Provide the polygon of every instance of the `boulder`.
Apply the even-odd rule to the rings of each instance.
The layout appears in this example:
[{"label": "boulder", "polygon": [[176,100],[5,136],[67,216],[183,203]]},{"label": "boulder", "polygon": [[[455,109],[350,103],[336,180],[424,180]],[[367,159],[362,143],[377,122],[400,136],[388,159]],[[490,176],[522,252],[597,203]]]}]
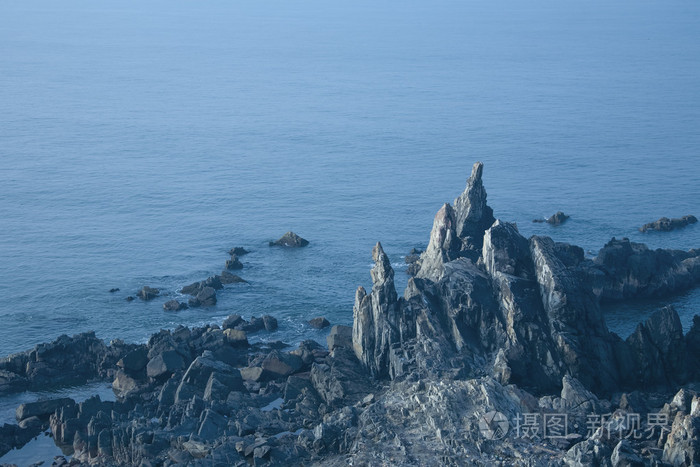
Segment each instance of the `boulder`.
[{"label": "boulder", "polygon": [[139,347],[129,352],[117,362],[117,366],[130,374],[136,374],[145,368],[148,361],[148,350],[146,346],[139,346]]},{"label": "boulder", "polygon": [[277,319],[269,315],[265,315],[262,317],[263,321],[264,329],[270,332],[277,330],[278,326],[278,324]]},{"label": "boulder", "polygon": [[159,289],[148,287],[150,286],[145,286],[137,292],[137,297],[145,301],[149,301],[157,297],[160,293]]},{"label": "boulder", "polygon": [[324,317],[317,317],[308,321],[309,325],[314,328],[317,329],[322,329],[329,326],[330,324],[328,320]]},{"label": "boulder", "polygon": [[188,301],[188,305],[193,308],[203,306],[212,306],[216,305],[217,301],[216,292],[212,287],[204,287],[196,296]]},{"label": "boulder", "polygon": [[292,374],[300,370],[303,365],[302,359],[298,356],[274,350],[268,354],[262,362],[260,366],[274,378],[283,378]]},{"label": "boulder", "polygon": [[163,304],[163,309],[166,311],[172,311],[174,312],[183,310],[188,308],[187,304],[183,302],[177,302],[179,301],[173,299],[168,301]]},{"label": "boulder", "polygon": [[236,255],[231,255],[230,259],[226,261],[225,266],[226,270],[238,270],[243,268],[243,265],[240,261]]},{"label": "boulder", "polygon": [[118,288],[111,288],[109,291],[109,293],[114,293],[120,291],[120,289]]},{"label": "boulder", "polygon": [[247,338],[245,331],[234,329],[229,328],[224,330],[224,335],[228,344],[234,347],[248,347],[249,344]]},{"label": "boulder", "polygon": [[692,215],[687,215],[680,218],[676,218],[670,219],[666,217],[663,217],[654,222],[648,223],[639,228],[639,231],[643,232],[652,231],[669,231],[684,227],[698,222],[698,219]]},{"label": "boulder", "polygon": [[245,321],[240,315],[236,314],[227,317],[222,324],[222,328],[225,330],[228,329],[232,329],[244,323],[245,323]]},{"label": "boulder", "polygon": [[230,255],[242,256],[249,253],[249,251],[242,247],[232,247],[228,252],[229,256]]},{"label": "boulder", "polygon": [[169,377],[174,373],[185,368],[185,362],[182,356],[176,350],[167,350],[151,358],[147,365],[147,376],[156,379],[163,377]]},{"label": "boulder", "polygon": [[552,225],[560,225],[562,224],[570,218],[571,217],[567,215],[560,211],[558,211],[558,212],[551,216],[546,220],[546,222]]},{"label": "boulder", "polygon": [[221,272],[220,278],[220,282],[223,284],[246,283],[248,282],[240,277],[240,276],[233,274],[226,270],[225,270]]},{"label": "boulder", "polygon": [[335,349],[339,347],[343,347],[351,349],[353,348],[353,334],[352,329],[348,326],[338,325],[334,325],[331,330],[330,334],[327,337],[327,343],[329,351],[333,351]]},{"label": "boulder", "polygon": [[216,360],[211,351],[205,351],[202,355],[196,358],[192,363],[183,376],[175,394],[175,403],[192,399],[192,396],[203,397],[210,377],[214,374],[221,381],[227,381],[231,383],[230,387],[240,390],[243,388],[241,375],[240,371],[223,362]]},{"label": "boulder", "polygon": [[289,231],[280,238],[278,240],[269,242],[269,246],[276,246],[291,247],[295,248],[308,246],[309,242],[305,239],[304,239],[293,232]]}]

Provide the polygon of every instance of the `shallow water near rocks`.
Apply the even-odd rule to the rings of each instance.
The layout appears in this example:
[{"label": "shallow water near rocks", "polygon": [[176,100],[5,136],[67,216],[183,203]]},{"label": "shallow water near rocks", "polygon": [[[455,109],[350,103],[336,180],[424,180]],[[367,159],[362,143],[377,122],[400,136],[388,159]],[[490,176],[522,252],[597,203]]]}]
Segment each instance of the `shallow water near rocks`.
[{"label": "shallow water near rocks", "polygon": [[[281,330],[257,337],[294,343],[309,337],[323,342],[328,331],[315,331],[304,322],[323,315],[333,324],[351,324],[355,287],[369,287],[370,248],[380,240],[396,267],[397,287],[405,285],[403,257],[412,247],[426,246],[435,211],[461,193],[474,160],[485,162],[484,181],[496,217],[517,223],[523,235],[549,235],[594,253],[614,235],[648,243],[652,248],[700,248],[700,225],[666,233],[639,233],[637,227],[663,216],[698,215],[700,123],[700,5],[696,2],[515,2],[474,4],[469,2],[283,2],[103,2],[38,0],[3,4],[0,8],[0,101],[4,102],[0,119],[0,355],[24,350],[62,335],[94,330],[100,338],[144,342],[158,329],[220,322],[230,314],[276,316]],[[214,307],[167,313],[161,308],[182,286],[222,271],[230,247],[241,245],[251,250],[239,274],[251,283],[226,286]],[[626,305],[608,309],[610,327],[624,337],[657,305],[676,303],[686,326],[700,307],[700,296],[695,292],[649,305]],[[291,229],[312,242],[304,249],[270,248],[267,243]],[[150,302],[124,300],[144,285],[161,288],[161,297]],[[560,227],[530,222],[561,210],[572,218]]]}]

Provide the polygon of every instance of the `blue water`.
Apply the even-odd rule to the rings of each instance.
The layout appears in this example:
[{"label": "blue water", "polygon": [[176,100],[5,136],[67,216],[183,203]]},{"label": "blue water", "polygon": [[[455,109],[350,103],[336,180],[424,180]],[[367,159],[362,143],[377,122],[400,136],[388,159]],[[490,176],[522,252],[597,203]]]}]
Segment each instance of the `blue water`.
[{"label": "blue water", "polygon": [[[517,222],[523,234],[546,234],[594,252],[613,236],[627,236],[655,247],[700,248],[700,225],[669,233],[638,234],[638,226],[663,216],[700,215],[700,4],[696,1],[424,1],[151,1],[80,0],[0,2],[0,356],[67,334],[94,329],[101,338],[141,342],[160,328],[217,322],[233,312],[249,317],[269,313],[280,319],[280,332],[262,337],[296,342],[306,337],[323,338],[323,331],[312,331],[302,322],[323,315],[333,323],[351,323],[355,287],[369,286],[370,248],[380,240],[396,265],[400,289],[405,282],[402,257],[414,246],[426,246],[435,211],[461,193],[474,161],[483,160],[490,204],[499,218]],[[216,307],[167,314],[161,307],[181,286],[222,271],[228,248],[240,245],[252,250],[241,273],[251,284],[227,286]],[[651,310],[611,310],[611,327],[625,335]],[[269,249],[267,242],[292,229],[312,242],[302,250]],[[675,299],[686,325],[700,306],[700,295],[694,292]],[[144,285],[162,288],[165,296],[149,303],[123,300]],[[560,228],[530,222],[561,210],[573,216]]]}]

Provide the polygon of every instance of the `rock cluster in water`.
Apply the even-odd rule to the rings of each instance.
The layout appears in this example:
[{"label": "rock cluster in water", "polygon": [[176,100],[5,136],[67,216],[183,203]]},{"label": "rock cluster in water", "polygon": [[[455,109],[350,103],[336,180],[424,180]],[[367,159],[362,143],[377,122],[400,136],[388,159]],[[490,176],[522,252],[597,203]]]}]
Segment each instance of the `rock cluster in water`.
[{"label": "rock cluster in water", "polygon": [[638,229],[642,232],[655,231],[669,231],[684,227],[698,222],[698,219],[692,215],[687,215],[680,218],[674,218],[670,219],[666,217],[663,217],[651,223],[646,224]]},{"label": "rock cluster in water", "polygon": [[[0,427],[0,452],[49,426],[56,442],[72,452],[76,462],[95,465],[489,465],[693,465],[700,462],[700,315],[686,335],[672,306],[658,310],[625,340],[608,330],[600,308],[600,302],[666,296],[697,285],[700,280],[700,251],[651,250],[625,239],[613,239],[592,259],[586,259],[581,248],[539,236],[525,239],[514,224],[494,219],[482,181],[483,165],[476,163],[463,194],[437,212],[427,249],[409,260],[414,271],[402,296],[396,292],[391,262],[379,243],[373,248],[372,289],[356,291],[353,327],[333,326],[325,346],[307,340],[290,352],[280,343],[250,345],[247,336],[252,332],[277,329],[273,317],[246,320],[234,314],[220,326],[159,332],[146,345],[129,345],[118,341],[106,345],[92,334],[67,337],[0,361],[0,394],[76,380],[109,379],[118,395],[117,402],[59,400],[24,406],[18,410],[18,424]],[[192,288],[198,294],[211,285]]]}]

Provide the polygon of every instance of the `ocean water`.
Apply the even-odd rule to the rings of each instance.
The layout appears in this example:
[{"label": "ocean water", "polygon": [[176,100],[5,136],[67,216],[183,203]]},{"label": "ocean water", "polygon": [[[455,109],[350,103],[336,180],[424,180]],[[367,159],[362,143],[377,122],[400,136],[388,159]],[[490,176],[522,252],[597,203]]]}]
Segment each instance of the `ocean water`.
[{"label": "ocean water", "polygon": [[[423,1],[152,1],[37,0],[30,2],[0,2],[0,356],[66,335],[94,329],[100,338],[142,342],[161,328],[219,322],[229,314],[274,315],[280,322],[280,332],[259,336],[294,343],[305,338],[323,339],[326,332],[311,330],[304,321],[325,315],[334,324],[350,324],[356,286],[370,287],[371,247],[380,240],[396,266],[399,294],[406,282],[403,256],[413,247],[426,246],[435,211],[462,192],[473,162],[483,160],[485,185],[497,218],[517,222],[523,235],[551,235],[554,239],[578,244],[593,254],[612,237],[628,237],[656,248],[700,248],[700,224],[670,233],[638,233],[638,226],[664,216],[700,215],[700,3],[693,1]],[[161,307],[183,285],[221,272],[231,246],[250,248],[241,274],[250,284],[226,286],[216,306],[168,314]],[[624,336],[658,306],[675,303],[686,326],[700,309],[700,293],[693,291],[661,301],[631,304],[607,310],[611,328]],[[266,245],[290,229],[311,241],[308,248],[287,251]],[[144,285],[161,288],[163,297],[150,302],[124,300]],[[560,228],[530,222],[561,210],[572,217]]]}]

